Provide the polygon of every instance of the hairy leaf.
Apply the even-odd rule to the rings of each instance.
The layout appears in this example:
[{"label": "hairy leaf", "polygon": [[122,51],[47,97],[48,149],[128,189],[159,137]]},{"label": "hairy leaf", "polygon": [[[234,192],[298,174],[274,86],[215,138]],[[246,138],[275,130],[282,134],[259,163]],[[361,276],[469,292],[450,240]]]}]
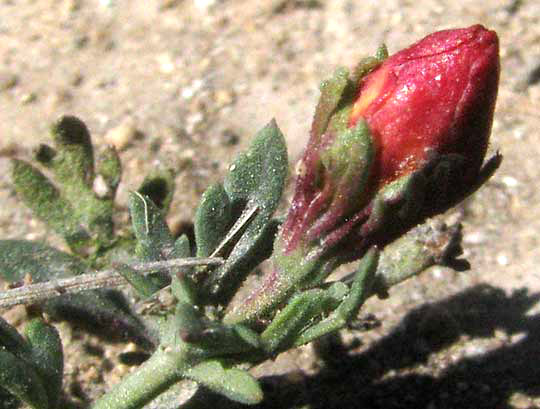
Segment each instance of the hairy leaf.
[{"label": "hairy leaf", "polygon": [[[144,196],[137,192],[131,192],[129,199],[129,208],[134,232],[137,239],[136,254],[143,261],[157,261],[169,259],[174,249],[174,241],[169,229],[164,219],[162,211],[152,202],[149,197]],[[151,281],[157,288],[161,288],[170,282],[170,278],[166,273],[158,272],[148,276],[140,280]]]},{"label": "hairy leaf", "polygon": [[63,365],[64,365],[62,344],[58,333],[54,327],[45,323],[40,319],[33,319],[25,328],[25,334],[32,351],[32,363],[43,382],[48,398],[50,408],[56,407],[61,393],[63,376]]},{"label": "hairy leaf", "polygon": [[219,361],[216,360],[212,361],[207,361],[196,366],[186,373],[187,377],[214,391],[223,395],[234,401],[249,405],[253,405],[262,401],[263,397],[263,393],[257,381],[246,371],[235,368],[228,369]]},{"label": "hairy leaf", "polygon": [[9,282],[19,282],[23,280],[26,274],[30,276],[33,282],[39,282],[68,277],[81,274],[88,270],[87,266],[78,258],[41,243],[22,240],[0,240],[0,277]]},{"label": "hairy leaf", "polygon": [[73,116],[62,116],[52,127],[51,132],[56,149],[58,154],[53,158],[52,168],[61,184],[72,185],[83,183],[90,187],[94,176],[94,160],[93,149],[89,132],[85,124],[79,119]]},{"label": "hairy leaf", "polygon": [[88,233],[80,223],[71,204],[62,197],[58,189],[36,168],[24,161],[14,159],[12,162],[12,177],[15,189],[23,202],[31,209],[35,216],[47,224],[51,229],[64,238],[69,245],[75,249],[84,245],[90,238]]},{"label": "hairy leaf", "polygon": [[196,255],[199,257],[209,257],[225,237],[233,222],[233,217],[231,204],[228,196],[222,184],[217,184],[208,188],[203,195],[195,215],[195,221],[194,226],[197,250]]},{"label": "hairy leaf", "polygon": [[288,168],[286,146],[283,136],[273,120],[257,134],[248,151],[240,155],[230,167],[224,182],[224,187],[233,210],[244,208],[242,212],[236,210],[237,218],[243,220],[242,215],[254,214],[245,224],[243,232],[228,255],[224,264],[215,271],[207,284],[209,292],[221,303],[226,304],[230,299],[239,285],[251,270],[255,263],[260,263],[267,255],[268,241],[273,242],[272,234],[276,232],[271,218],[278,204],[282,194]]},{"label": "hairy leaf", "polygon": [[318,141],[321,136],[326,130],[329,124],[330,119],[337,109],[340,102],[344,94],[348,84],[348,71],[343,68],[339,68],[334,73],[332,77],[322,82],[320,86],[321,96],[317,106],[312,125],[311,134],[313,135],[314,141]]},{"label": "hairy leaf", "polygon": [[31,365],[25,361],[16,357],[16,356],[6,350],[0,349],[0,385],[5,389],[35,409],[49,409],[47,393],[41,380],[37,373]]},{"label": "hairy leaf", "polygon": [[97,238],[98,242],[106,243],[112,239],[113,230],[112,211],[112,195],[106,195],[100,198],[96,194],[93,189],[95,174],[93,149],[89,132],[85,124],[78,118],[71,116],[62,116],[53,126],[51,131],[57,154],[51,159],[50,168],[54,173],[60,191],[63,197],[71,203],[77,220],[87,228]]},{"label": "hairy leaf", "polygon": [[24,339],[13,326],[12,326],[1,317],[0,318],[0,349],[3,349],[13,354],[17,357],[22,359],[26,359],[30,358],[30,349],[28,345]]},{"label": "hairy leaf", "polygon": [[156,261],[166,259],[173,249],[174,243],[172,236],[164,219],[162,211],[158,208],[148,196],[144,196],[137,192],[132,192],[129,196],[129,208],[134,232],[138,242],[137,247],[137,254],[142,261]]},{"label": "hairy leaf", "polygon": [[97,169],[97,174],[102,177],[108,189],[107,195],[112,199],[115,196],[116,190],[120,182],[122,170],[121,162],[117,151],[112,146],[108,146],[98,158]]}]

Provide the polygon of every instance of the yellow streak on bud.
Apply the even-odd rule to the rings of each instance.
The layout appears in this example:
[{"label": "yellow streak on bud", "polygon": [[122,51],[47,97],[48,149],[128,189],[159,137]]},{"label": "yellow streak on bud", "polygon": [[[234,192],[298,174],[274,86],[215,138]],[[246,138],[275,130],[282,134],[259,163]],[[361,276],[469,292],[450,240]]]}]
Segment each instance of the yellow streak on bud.
[{"label": "yellow streak on bud", "polygon": [[376,98],[380,96],[386,81],[388,68],[382,68],[381,66],[376,74],[370,77],[367,86],[362,89],[358,99],[354,104],[352,110],[350,117],[350,125],[354,125],[367,108]]}]

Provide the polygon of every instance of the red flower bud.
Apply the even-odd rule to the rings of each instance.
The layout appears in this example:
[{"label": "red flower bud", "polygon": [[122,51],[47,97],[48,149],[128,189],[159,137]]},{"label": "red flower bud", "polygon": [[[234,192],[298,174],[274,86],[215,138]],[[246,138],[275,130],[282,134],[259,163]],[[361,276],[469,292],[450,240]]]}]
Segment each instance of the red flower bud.
[{"label": "red flower bud", "polygon": [[455,153],[462,155],[466,162],[467,175],[470,179],[476,175],[482,164],[488,144],[497,92],[499,73],[498,40],[496,33],[477,25],[468,28],[440,31],[432,34],[387,59],[376,69],[360,80],[358,95],[349,118],[349,126],[353,126],[363,117],[369,126],[378,152],[371,175],[377,180],[374,186],[379,186],[417,169],[427,160],[430,153],[446,154]]},{"label": "red flower bud", "polygon": [[297,168],[296,189],[289,212],[274,246],[274,269],[266,275],[260,288],[225,318],[231,322],[249,320],[267,313],[294,291],[319,285],[338,264],[360,258],[371,246],[384,246],[425,218],[453,205],[471,193],[490,177],[500,162],[499,154],[482,168],[491,129],[499,77],[498,39],[496,33],[477,25],[468,28],[442,31],[433,34],[388,58],[384,46],[376,55],[361,62],[351,79],[343,69],[321,85],[321,96],[316,111],[307,148]]},{"label": "red flower bud", "polygon": [[[496,33],[478,25],[469,28],[442,31],[434,33],[383,61],[385,50],[379,52],[378,57],[365,60],[360,67],[360,79],[353,82],[346,78],[346,73],[338,71],[332,80],[324,84],[309,143],[300,165],[295,195],[291,209],[282,231],[287,252],[294,249],[301,240],[314,241],[340,224],[341,220],[360,210],[388,183],[421,169],[431,159],[441,155],[458,154],[463,162],[462,172],[464,184],[473,182],[477,177],[486,153],[496,99],[499,74],[498,39]],[[369,132],[370,144],[366,144],[359,128],[365,123]],[[362,181],[369,176],[368,184]]]}]

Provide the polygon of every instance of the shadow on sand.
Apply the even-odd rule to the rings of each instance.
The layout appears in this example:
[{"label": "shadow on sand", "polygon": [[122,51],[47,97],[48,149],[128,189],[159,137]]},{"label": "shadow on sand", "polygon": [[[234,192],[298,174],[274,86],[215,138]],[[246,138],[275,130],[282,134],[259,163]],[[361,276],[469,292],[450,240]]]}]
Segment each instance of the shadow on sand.
[{"label": "shadow on sand", "polygon": [[[527,315],[528,310],[540,300],[540,294],[528,294],[526,290],[519,290],[508,296],[501,289],[486,285],[478,285],[447,299],[418,307],[409,313],[391,333],[359,354],[352,355],[338,343],[327,353],[322,354],[324,366],[316,375],[291,381],[289,377],[269,377],[261,379],[265,393],[265,402],[252,408],[260,409],[273,408],[331,409],[420,408],[436,409],[447,408],[503,409],[510,408],[509,397],[517,391],[532,396],[540,396],[540,315]],[[449,363],[440,362],[441,371],[435,375],[409,371],[407,369],[426,362],[436,352],[456,344],[465,335],[471,340],[494,337],[497,329],[511,336],[521,334],[511,343],[502,338],[497,348],[488,350],[474,350],[465,357]],[[215,396],[209,399],[206,391],[205,407],[233,408],[242,407]],[[199,407],[195,398],[188,407]]]}]

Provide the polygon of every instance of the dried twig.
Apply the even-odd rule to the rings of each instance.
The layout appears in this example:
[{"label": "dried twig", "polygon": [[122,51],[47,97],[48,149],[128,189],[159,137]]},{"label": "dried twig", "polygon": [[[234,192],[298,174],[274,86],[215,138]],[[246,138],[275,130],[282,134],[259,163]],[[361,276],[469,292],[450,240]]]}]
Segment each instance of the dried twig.
[{"label": "dried twig", "polygon": [[[94,289],[115,287],[127,285],[128,283],[124,278],[113,269],[105,270],[81,275],[73,277],[32,284],[0,292],[0,308],[4,307],[8,307],[20,304],[30,304],[44,301],[51,298],[67,294],[71,294]],[[131,264],[130,267],[144,275],[152,273],[156,271],[174,267],[209,265],[219,265],[223,263],[223,259],[218,257],[204,258],[192,258],[173,259],[164,261]]]}]

